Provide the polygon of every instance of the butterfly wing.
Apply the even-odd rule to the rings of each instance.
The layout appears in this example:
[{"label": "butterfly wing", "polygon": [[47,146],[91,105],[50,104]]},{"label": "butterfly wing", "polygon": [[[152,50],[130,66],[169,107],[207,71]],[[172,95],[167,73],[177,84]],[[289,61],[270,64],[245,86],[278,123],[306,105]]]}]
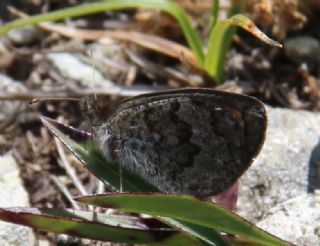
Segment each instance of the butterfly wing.
[{"label": "butterfly wing", "polygon": [[161,92],[134,97],[122,103],[106,123],[100,126],[96,135],[100,136],[107,132],[108,139],[96,137],[102,151],[106,153],[107,157],[119,161],[123,167],[139,174],[163,191],[184,193],[202,196],[215,195],[225,190],[235,182],[250,165],[253,159],[258,153],[264,141],[267,121],[266,114],[263,104],[257,100],[247,96],[205,89],[186,89]]}]

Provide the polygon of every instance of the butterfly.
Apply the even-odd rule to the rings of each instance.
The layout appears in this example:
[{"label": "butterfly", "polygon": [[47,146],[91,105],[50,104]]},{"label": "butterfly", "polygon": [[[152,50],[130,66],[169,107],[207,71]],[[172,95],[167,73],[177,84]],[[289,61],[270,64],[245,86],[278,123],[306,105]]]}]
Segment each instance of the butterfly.
[{"label": "butterfly", "polygon": [[120,103],[111,115],[107,116],[104,105],[108,103],[104,96],[97,96],[87,99],[85,103],[86,110],[92,116],[95,127],[94,134],[94,141],[106,159],[120,163],[121,167],[139,175],[164,192],[182,193],[200,196],[208,196],[215,195],[226,190],[244,173],[260,150],[264,142],[267,123],[267,118],[264,106],[259,100],[249,96],[209,89],[176,89],[144,94],[130,98]]}]

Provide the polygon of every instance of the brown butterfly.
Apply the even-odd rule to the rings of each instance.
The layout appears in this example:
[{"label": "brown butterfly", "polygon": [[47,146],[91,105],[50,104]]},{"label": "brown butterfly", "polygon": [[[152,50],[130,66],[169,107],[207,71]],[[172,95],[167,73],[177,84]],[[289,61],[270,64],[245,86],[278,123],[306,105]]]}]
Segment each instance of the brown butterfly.
[{"label": "brown butterfly", "polygon": [[140,95],[121,102],[111,116],[107,117],[103,106],[106,102],[104,95],[89,98],[85,104],[86,111],[94,116],[93,120],[96,124],[94,139],[106,159],[119,162],[123,168],[138,174],[157,187],[162,191],[169,192],[183,193],[201,196],[215,195],[225,190],[235,182],[251,164],[254,158],[259,152],[264,141],[267,122],[266,112],[262,103],[256,99],[248,96],[207,89],[178,89]]}]

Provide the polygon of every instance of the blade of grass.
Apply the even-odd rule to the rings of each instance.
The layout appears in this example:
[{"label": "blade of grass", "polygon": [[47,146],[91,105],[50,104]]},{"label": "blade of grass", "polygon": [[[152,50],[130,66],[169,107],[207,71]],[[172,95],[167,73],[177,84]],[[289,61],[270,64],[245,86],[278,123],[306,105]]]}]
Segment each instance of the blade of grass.
[{"label": "blade of grass", "polygon": [[198,225],[244,237],[250,241],[263,245],[274,246],[288,246],[289,244],[282,240],[266,232],[227,210],[217,205],[217,204],[186,195],[164,194],[157,193],[151,194],[131,193],[123,194],[109,193],[99,195],[78,197],[76,200],[82,202],[103,207],[110,207],[128,212],[145,213],[155,216],[168,217],[172,219]]},{"label": "blade of grass", "polygon": [[228,9],[227,18],[229,18],[237,14],[243,13],[241,11],[240,4],[234,1],[233,0],[231,7]]},{"label": "blade of grass", "polygon": [[204,64],[204,68],[213,78],[216,83],[221,83],[223,79],[223,75],[226,56],[232,41],[232,38],[236,31],[236,27],[229,24],[229,22],[223,21],[219,21],[212,30],[210,34],[208,46],[208,50],[206,55]]},{"label": "blade of grass", "polygon": [[210,20],[210,30],[209,28],[210,32],[209,32],[210,34],[212,30],[215,26],[217,22],[218,18],[218,13],[220,4],[218,3],[221,1],[217,0],[212,0],[212,4]]},{"label": "blade of grass", "polygon": [[227,246],[229,245],[222,237],[220,233],[213,229],[208,227],[201,226],[196,224],[188,223],[184,221],[176,220],[169,218],[165,217],[161,217],[160,220],[172,226],[173,227],[186,232],[193,236],[200,239],[209,245],[223,246]]},{"label": "blade of grass", "polygon": [[0,208],[0,219],[13,223],[28,226],[36,229],[88,238],[96,240],[101,240],[111,242],[134,244],[171,245],[202,245],[199,241],[194,239],[167,226],[152,218],[142,218],[137,216],[119,215],[108,215],[101,213],[67,209],[48,209],[26,208]]},{"label": "blade of grass", "polygon": [[249,18],[241,14],[238,14],[226,19],[218,22],[215,26],[210,34],[208,46],[208,50],[205,58],[204,65],[204,69],[213,77],[215,81],[219,83],[223,80],[223,71],[225,60],[226,54],[229,49],[233,36],[236,30],[236,25],[244,29],[252,34],[262,41],[271,46],[278,47],[282,47],[281,44],[273,40],[268,37],[262,32],[257,27]]},{"label": "blade of grass", "polygon": [[[144,47],[177,59],[183,59],[183,61],[193,66],[199,66],[195,56],[191,49],[183,45],[178,43],[158,36],[140,32],[133,31],[111,30],[108,31],[104,30],[80,29],[75,28],[71,28],[64,25],[59,25],[53,24],[47,22],[43,22],[36,25],[46,31],[55,32],[63,36],[70,38],[75,38],[87,40],[93,40],[102,39],[105,37],[111,37],[115,39],[132,42]],[[24,18],[29,17],[27,14],[12,7],[10,9],[13,14],[19,17]]]},{"label": "blade of grass", "polygon": [[136,1],[128,0],[110,0],[108,1],[104,0],[99,2],[84,4],[79,6],[67,8],[61,10],[33,16],[26,18],[18,19],[14,21],[8,23],[4,25],[0,28],[0,35],[7,33],[10,29],[21,27],[28,25],[35,24],[46,21],[54,21],[63,19],[71,17],[74,17],[91,14],[108,10],[118,10],[128,8],[135,8],[139,7],[152,8],[159,9],[171,15],[176,18],[180,25],[188,43],[195,54],[200,64],[203,64],[204,58],[201,41],[199,36],[197,32],[193,29],[186,13],[175,3],[169,0],[134,0]]}]

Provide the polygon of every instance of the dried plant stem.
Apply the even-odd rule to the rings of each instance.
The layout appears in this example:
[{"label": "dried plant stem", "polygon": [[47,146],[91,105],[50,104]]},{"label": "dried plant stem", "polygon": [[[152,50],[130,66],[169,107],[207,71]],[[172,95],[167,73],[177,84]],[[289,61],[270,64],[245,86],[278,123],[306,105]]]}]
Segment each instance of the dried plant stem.
[{"label": "dried plant stem", "polygon": [[50,178],[57,187],[60,190],[70,203],[74,209],[80,209],[80,207],[72,198],[72,196],[65,185],[55,176],[54,175],[50,175]]},{"label": "dried plant stem", "polygon": [[66,156],[65,152],[61,143],[57,138],[54,138],[60,158],[61,158],[61,163],[66,172],[71,179],[75,186],[79,191],[81,194],[82,195],[86,195],[88,194],[81,182],[77,176],[74,169],[71,165],[69,161]]}]

